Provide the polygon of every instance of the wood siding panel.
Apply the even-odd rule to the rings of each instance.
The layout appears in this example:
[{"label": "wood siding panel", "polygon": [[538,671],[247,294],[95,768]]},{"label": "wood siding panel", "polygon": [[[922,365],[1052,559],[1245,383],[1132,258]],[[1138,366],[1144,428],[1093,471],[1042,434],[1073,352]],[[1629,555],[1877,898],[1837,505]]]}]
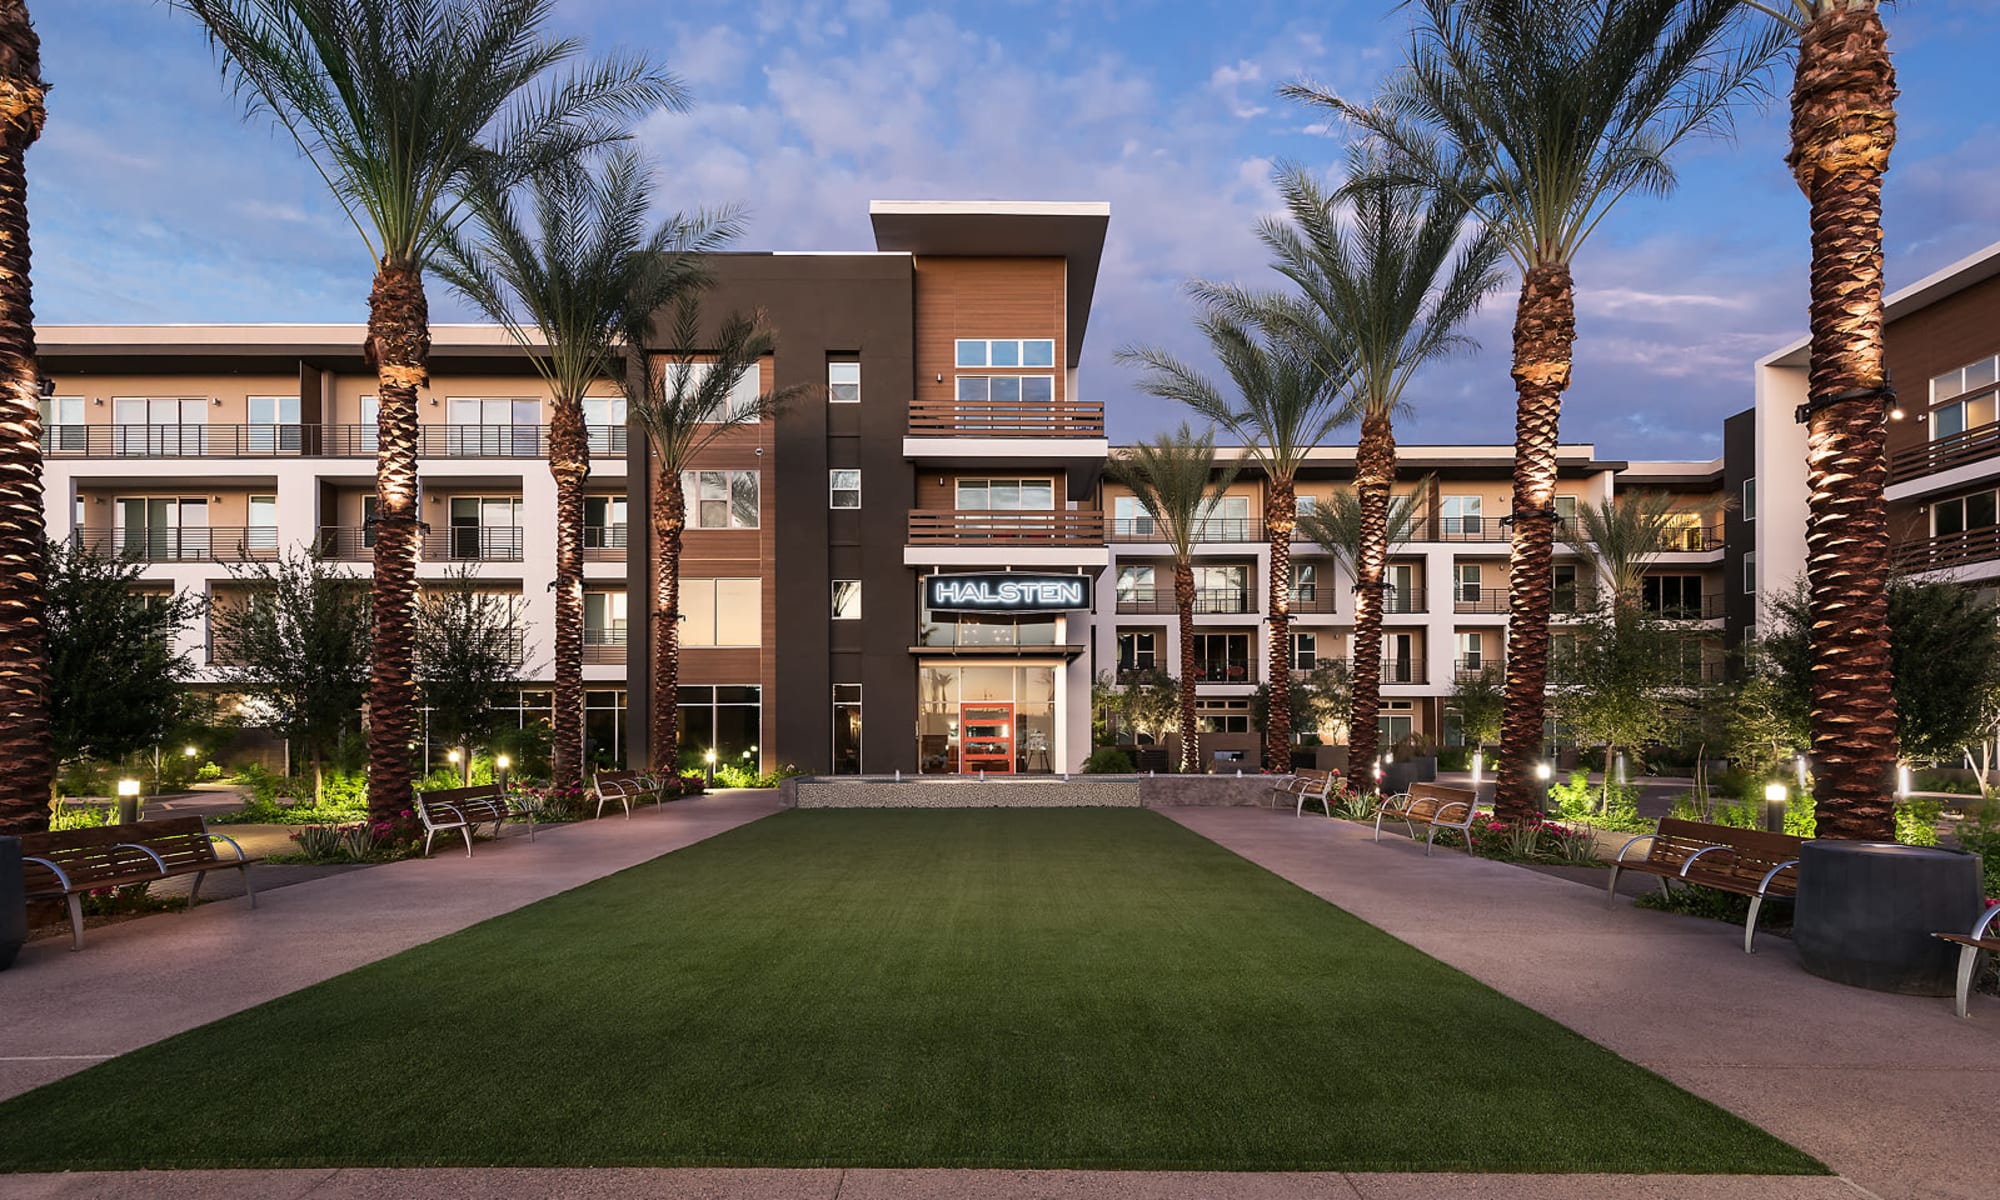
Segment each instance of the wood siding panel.
[{"label": "wood siding panel", "polygon": [[1053,374],[1055,404],[1067,403],[1065,296],[1066,264],[1062,258],[1021,258],[989,259],[928,257],[915,259],[916,352],[917,400],[951,401],[956,399],[956,340],[963,338],[1052,338],[1056,342],[1054,368],[992,369],[994,374]]}]

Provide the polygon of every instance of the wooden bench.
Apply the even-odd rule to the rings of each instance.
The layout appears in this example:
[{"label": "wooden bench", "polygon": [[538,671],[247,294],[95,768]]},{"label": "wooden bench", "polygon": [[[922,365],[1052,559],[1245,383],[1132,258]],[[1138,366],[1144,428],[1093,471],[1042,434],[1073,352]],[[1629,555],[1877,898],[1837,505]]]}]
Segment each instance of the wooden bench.
[{"label": "wooden bench", "polygon": [[[507,819],[515,813],[502,789],[495,783],[469,787],[440,789],[417,793],[414,807],[425,831],[425,857],[430,854],[433,837],[439,832],[460,831],[465,840],[468,857],[472,854],[473,835],[481,824],[491,824],[496,838]],[[529,839],[533,840],[535,829],[532,811],[520,810],[529,827]]]},{"label": "wooden bench", "polygon": [[1982,951],[2000,953],[2000,936],[1993,935],[1992,929],[1996,919],[2000,919],[2000,907],[1994,907],[1986,910],[1968,935],[1935,932],[1934,937],[1961,946],[1956,995],[1956,1012],[1960,1018],[1969,1018],[1969,998],[1974,980],[1978,956]]},{"label": "wooden bench", "polygon": [[598,771],[593,778],[593,790],[598,797],[597,816],[601,818],[605,805],[614,800],[620,802],[629,820],[634,799],[642,802],[649,797],[657,804],[663,804],[665,799],[664,786],[659,778],[651,773],[628,771]]},{"label": "wooden bench", "polygon": [[1426,826],[1426,855],[1432,852],[1436,835],[1440,829],[1456,830],[1462,834],[1468,854],[1472,853],[1471,826],[1477,811],[1477,798],[1474,789],[1427,783],[1414,783],[1409,791],[1385,799],[1376,810],[1375,839],[1379,843],[1382,824],[1385,819],[1403,821],[1414,841],[1417,825]]},{"label": "wooden bench", "polygon": [[[24,834],[19,838],[28,899],[65,899],[72,928],[72,950],[81,949],[83,922],[81,899],[84,893],[191,874],[195,875],[186,906],[193,907],[207,872],[231,867],[241,873],[253,909],[256,902],[249,866],[258,860],[247,855],[234,839],[207,831],[204,818],[196,815],[90,828]],[[235,852],[235,860],[221,859],[216,850],[217,841],[228,843]]]},{"label": "wooden bench", "polygon": [[1332,817],[1330,796],[1339,777],[1338,771],[1323,771],[1310,768],[1300,768],[1292,775],[1284,778],[1272,787],[1274,803],[1289,798],[1295,803],[1295,816],[1302,816],[1305,803],[1310,800],[1320,801],[1328,817]]},{"label": "wooden bench", "polygon": [[[1635,871],[1658,876],[1663,894],[1669,893],[1672,879],[1750,897],[1751,902],[1744,930],[1744,952],[1752,954],[1757,916],[1766,897],[1795,897],[1802,838],[1780,833],[1664,818],[1655,833],[1633,838],[1622,847],[1611,866],[1606,906],[1615,901],[1620,871]],[[1625,856],[1638,843],[1651,841],[1645,859],[1629,860]]]}]

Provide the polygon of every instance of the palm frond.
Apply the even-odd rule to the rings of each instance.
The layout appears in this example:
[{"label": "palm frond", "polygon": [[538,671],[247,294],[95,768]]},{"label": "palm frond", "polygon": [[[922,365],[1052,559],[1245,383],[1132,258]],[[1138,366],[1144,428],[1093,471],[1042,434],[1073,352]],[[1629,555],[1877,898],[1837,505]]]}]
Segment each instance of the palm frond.
[{"label": "palm frond", "polygon": [[[1349,575],[1357,577],[1362,548],[1362,514],[1359,497],[1352,490],[1341,490],[1332,494],[1325,503],[1315,504],[1311,511],[1299,514],[1298,529],[1301,536],[1317,544],[1337,561]],[[1416,538],[1425,512],[1423,497],[1429,494],[1432,477],[1426,476],[1411,492],[1390,497],[1385,530],[1384,553],[1391,557]]]},{"label": "palm frond", "polygon": [[643,429],[652,445],[659,471],[674,476],[689,468],[702,452],[724,433],[774,416],[808,389],[800,385],[745,393],[740,385],[758,371],[763,358],[775,352],[776,337],[760,314],[729,313],[708,333],[702,317],[699,287],[685,291],[675,304],[670,348],[655,361],[626,376],[629,417]]},{"label": "palm frond", "polygon": [[1185,421],[1175,432],[1137,443],[1114,454],[1106,466],[1112,478],[1130,488],[1179,563],[1190,560],[1213,501],[1225,493],[1240,469],[1241,458],[1217,460],[1213,428],[1197,435]]}]

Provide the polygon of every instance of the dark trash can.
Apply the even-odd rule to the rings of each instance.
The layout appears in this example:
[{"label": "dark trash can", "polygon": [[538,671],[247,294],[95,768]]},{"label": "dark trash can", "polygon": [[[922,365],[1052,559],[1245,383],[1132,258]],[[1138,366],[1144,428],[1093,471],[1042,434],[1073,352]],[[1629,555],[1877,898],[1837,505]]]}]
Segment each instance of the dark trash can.
[{"label": "dark trash can", "polygon": [[1818,839],[1802,846],[1792,935],[1806,970],[1818,976],[1861,988],[1909,995],[1946,996],[1954,994],[1957,948],[1932,937],[1932,933],[1967,931],[1983,909],[1979,859],[1962,851],[1895,844]]},{"label": "dark trash can", "polygon": [[11,965],[26,939],[27,929],[24,881],[19,840],[13,837],[0,837],[0,970],[5,970]]}]

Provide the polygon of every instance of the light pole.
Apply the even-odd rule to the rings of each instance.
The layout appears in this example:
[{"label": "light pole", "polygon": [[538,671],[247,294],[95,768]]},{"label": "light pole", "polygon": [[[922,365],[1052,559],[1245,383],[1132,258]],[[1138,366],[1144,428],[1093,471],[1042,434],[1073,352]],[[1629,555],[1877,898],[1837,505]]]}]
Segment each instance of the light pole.
[{"label": "light pole", "polygon": [[460,765],[466,760],[460,749],[454,748],[447,752],[447,762],[461,771],[462,784],[469,784],[469,767]]},{"label": "light pole", "polygon": [[500,754],[495,757],[496,783],[499,790],[505,793],[506,787],[506,777],[512,761],[507,754]]},{"label": "light pole", "polygon": [[1783,782],[1773,781],[1767,784],[1764,790],[1765,808],[1765,827],[1768,832],[1784,832],[1788,788]]},{"label": "light pole", "polygon": [[1553,774],[1553,767],[1547,760],[1537,762],[1534,773],[1537,781],[1538,807],[1545,814],[1550,811],[1549,800],[1550,787]]},{"label": "light pole", "polygon": [[715,749],[711,748],[704,753],[704,759],[706,770],[706,787],[713,788],[714,772],[717,759],[717,753]]}]

